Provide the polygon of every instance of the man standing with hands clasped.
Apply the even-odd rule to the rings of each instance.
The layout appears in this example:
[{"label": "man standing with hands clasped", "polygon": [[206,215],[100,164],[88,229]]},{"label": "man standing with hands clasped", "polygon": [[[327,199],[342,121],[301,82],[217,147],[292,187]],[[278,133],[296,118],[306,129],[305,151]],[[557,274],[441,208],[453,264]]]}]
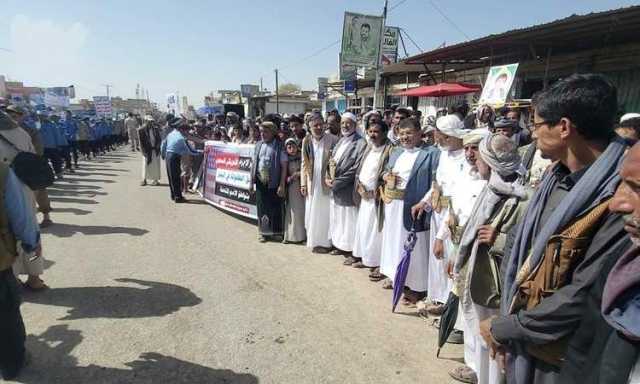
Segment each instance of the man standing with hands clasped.
[{"label": "man standing with hands clasped", "polygon": [[331,225],[329,229],[331,241],[334,248],[331,254],[349,256],[344,265],[350,265],[356,260],[351,256],[355,235],[355,229],[358,216],[358,207],[360,200],[354,186],[357,171],[367,142],[356,131],[356,116],[349,112],[342,114],[341,127],[342,138],[336,145],[329,163],[328,173],[325,177],[325,183],[331,190],[329,217]]},{"label": "man standing with hands clasped", "polygon": [[312,134],[306,136],[302,143],[302,156],[301,193],[306,197],[305,212],[305,227],[307,231],[307,247],[311,248],[313,253],[329,253],[331,246],[331,239],[329,235],[330,222],[328,213],[330,205],[329,189],[324,181],[331,153],[338,140],[337,137],[325,131],[325,126],[321,113],[315,113],[310,117],[309,124]]}]

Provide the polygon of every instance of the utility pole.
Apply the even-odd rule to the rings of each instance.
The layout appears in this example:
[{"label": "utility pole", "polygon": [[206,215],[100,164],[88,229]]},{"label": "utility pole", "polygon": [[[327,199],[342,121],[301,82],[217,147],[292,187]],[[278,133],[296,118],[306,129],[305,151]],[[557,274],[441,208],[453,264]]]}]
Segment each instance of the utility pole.
[{"label": "utility pole", "polygon": [[107,84],[103,84],[104,87],[105,85],[106,90],[106,94],[109,99],[110,96],[110,88],[114,87],[112,86],[114,85]]},{"label": "utility pole", "polygon": [[260,92],[261,94],[264,90],[263,85],[263,79],[264,78],[260,77]]},{"label": "utility pole", "polygon": [[279,113],[279,93],[278,86],[279,88],[278,81],[278,70],[276,67],[275,72],[275,83],[276,101],[276,113],[280,114]]},{"label": "utility pole", "polygon": [[[378,109],[378,96],[380,84],[380,72],[381,66],[380,61],[380,56],[382,53],[382,44],[384,36],[388,4],[388,0],[384,0],[384,5],[382,17],[382,26],[380,38],[379,45],[378,57],[376,63],[376,75],[374,91],[374,98],[373,105],[374,109]],[[385,101],[383,98],[382,103],[383,110]]]}]

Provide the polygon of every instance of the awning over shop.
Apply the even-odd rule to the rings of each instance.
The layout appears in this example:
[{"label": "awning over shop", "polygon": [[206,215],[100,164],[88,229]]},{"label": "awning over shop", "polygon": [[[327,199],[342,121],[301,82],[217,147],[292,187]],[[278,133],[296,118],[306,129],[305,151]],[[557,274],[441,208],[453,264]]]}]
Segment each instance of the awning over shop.
[{"label": "awning over shop", "polygon": [[402,96],[429,97],[439,97],[459,95],[477,92],[481,91],[482,87],[480,85],[464,83],[438,83],[440,84],[422,86],[410,89],[397,93],[397,95]]}]

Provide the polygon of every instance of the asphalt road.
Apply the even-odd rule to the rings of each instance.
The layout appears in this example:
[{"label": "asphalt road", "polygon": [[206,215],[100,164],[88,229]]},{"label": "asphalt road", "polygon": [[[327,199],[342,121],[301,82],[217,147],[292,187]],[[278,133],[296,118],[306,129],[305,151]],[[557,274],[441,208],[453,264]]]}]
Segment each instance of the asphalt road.
[{"label": "asphalt road", "polygon": [[79,172],[54,185],[50,191],[55,225],[42,231],[47,268],[43,277],[51,289],[41,293],[25,293],[22,309],[28,335],[27,347],[33,357],[18,382],[27,383],[449,383],[448,370],[458,365],[463,353],[460,346],[446,345],[439,360],[435,358],[437,331],[412,310],[400,307],[400,313],[390,313],[391,294],[367,279],[367,271],[344,267],[340,256],[311,254],[304,246],[258,243],[255,226],[216,209],[192,196],[192,204],[172,204],[165,177],[160,187],[140,187],[141,155],[122,149],[96,161],[82,162]]}]

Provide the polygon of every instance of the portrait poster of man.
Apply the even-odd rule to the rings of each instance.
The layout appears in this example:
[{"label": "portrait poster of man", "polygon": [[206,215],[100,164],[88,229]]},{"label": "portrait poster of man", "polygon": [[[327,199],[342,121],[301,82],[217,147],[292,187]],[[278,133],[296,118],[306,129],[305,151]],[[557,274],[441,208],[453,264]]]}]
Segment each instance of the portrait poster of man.
[{"label": "portrait poster of man", "polygon": [[505,104],[508,97],[515,78],[518,66],[518,62],[514,64],[495,66],[491,67],[482,91],[479,102],[480,104],[499,105]]},{"label": "portrait poster of man", "polygon": [[382,26],[382,17],[345,12],[341,56],[343,65],[375,67],[379,58],[380,43]]}]

